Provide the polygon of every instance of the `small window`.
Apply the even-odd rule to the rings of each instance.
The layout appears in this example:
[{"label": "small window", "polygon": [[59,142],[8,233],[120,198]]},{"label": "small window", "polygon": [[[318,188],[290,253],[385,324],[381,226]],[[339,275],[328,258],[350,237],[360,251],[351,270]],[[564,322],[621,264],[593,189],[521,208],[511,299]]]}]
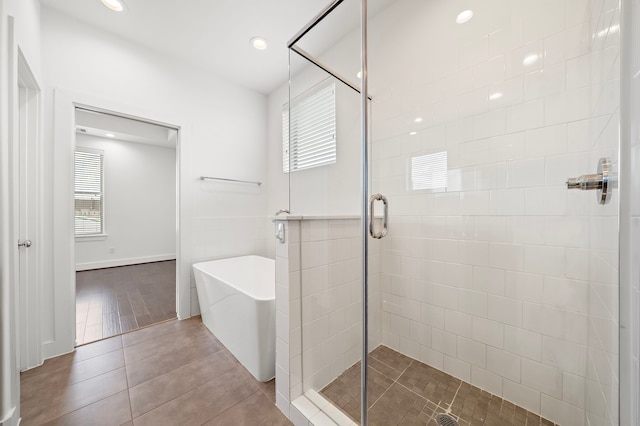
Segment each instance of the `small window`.
[{"label": "small window", "polygon": [[410,167],[410,188],[413,190],[443,189],[447,187],[447,151],[412,157]]},{"label": "small window", "polygon": [[283,151],[283,172],[296,171],[336,163],[336,119],[335,96],[335,83],[323,83],[292,100],[290,109],[289,103],[285,104],[282,113]]},{"label": "small window", "polygon": [[74,163],[75,193],[75,236],[87,236],[104,234],[104,205],[103,182],[103,152],[99,150],[93,150],[78,147],[75,152]]}]

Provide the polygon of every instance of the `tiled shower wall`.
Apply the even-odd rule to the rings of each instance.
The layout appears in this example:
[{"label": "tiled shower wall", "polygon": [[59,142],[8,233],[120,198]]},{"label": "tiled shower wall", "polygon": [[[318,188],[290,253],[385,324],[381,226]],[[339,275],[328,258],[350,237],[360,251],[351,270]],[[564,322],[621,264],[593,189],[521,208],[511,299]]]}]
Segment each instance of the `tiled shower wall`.
[{"label": "tiled shower wall", "polygon": [[[303,218],[300,222],[299,256],[291,257],[293,247],[289,247],[289,265],[295,276],[295,283],[300,286],[294,291],[290,285],[290,296],[293,301],[298,298],[296,307],[299,311],[301,328],[302,392],[312,389],[318,391],[336,378],[361,358],[362,310],[362,265],[361,222],[359,218]],[[371,255],[369,281],[369,335],[371,348],[378,347],[380,340],[380,311],[379,272],[375,241],[369,245]]]},{"label": "tiled shower wall", "polygon": [[[608,206],[597,205],[593,193],[566,190],[565,178],[595,172],[597,159],[607,156],[617,164],[618,104],[618,11],[616,2],[579,0],[493,1],[474,4],[475,17],[465,25],[454,24],[460,8],[456,2],[397,2],[371,21],[370,74],[373,100],[373,189],[390,197],[390,231],[382,247],[382,343],[564,425],[583,424],[587,414],[592,424],[616,424],[617,350],[617,191]],[[447,190],[408,190],[411,157],[447,151]]]},{"label": "tiled shower wall", "polygon": [[[361,222],[359,218],[337,217],[290,217],[276,221],[285,225],[285,244],[276,242],[276,325],[277,333],[276,356],[276,376],[277,406],[288,415],[289,403],[309,390],[319,391],[354,364],[361,359],[362,310],[361,301],[362,277]],[[380,344],[380,291],[379,244],[374,241],[370,246],[369,291],[369,345],[372,350]]]},{"label": "tiled shower wall", "polygon": [[[589,289],[587,370],[585,399],[586,425],[619,425],[619,320],[620,316],[619,301],[619,192],[614,190],[612,204],[604,208],[590,204],[590,242],[588,258],[588,279]],[[593,165],[600,156],[614,159],[613,176],[617,180],[619,162],[615,153],[619,145],[620,117],[620,13],[619,2],[596,0],[591,0],[590,55],[590,114],[592,118],[590,129],[590,160]],[[620,151],[624,157],[627,153]]]}]

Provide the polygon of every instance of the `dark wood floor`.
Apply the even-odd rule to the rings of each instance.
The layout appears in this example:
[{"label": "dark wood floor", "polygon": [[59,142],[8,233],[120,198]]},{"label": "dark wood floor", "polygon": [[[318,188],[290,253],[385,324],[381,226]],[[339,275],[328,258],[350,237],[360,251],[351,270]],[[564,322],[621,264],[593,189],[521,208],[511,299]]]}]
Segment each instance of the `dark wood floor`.
[{"label": "dark wood floor", "polygon": [[76,344],[79,345],[113,336],[176,317],[176,288],[175,284],[176,268],[175,260],[76,272]]},{"label": "dark wood floor", "polygon": [[44,366],[21,373],[21,403],[22,425],[156,425],[287,425],[291,424],[275,406],[275,382],[259,383],[248,372],[196,317],[184,321],[173,320],[77,348],[76,352],[45,361]]}]

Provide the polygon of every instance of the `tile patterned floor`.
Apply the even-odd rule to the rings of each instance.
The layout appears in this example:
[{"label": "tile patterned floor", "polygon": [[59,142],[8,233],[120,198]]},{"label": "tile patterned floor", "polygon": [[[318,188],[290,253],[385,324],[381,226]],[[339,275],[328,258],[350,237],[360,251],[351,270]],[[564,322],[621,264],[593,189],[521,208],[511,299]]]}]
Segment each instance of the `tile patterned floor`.
[{"label": "tile patterned floor", "polygon": [[79,345],[113,336],[142,327],[176,317],[175,260],[76,272],[76,343]]},{"label": "tile patterned floor", "polygon": [[[370,353],[369,362],[369,422],[370,426],[381,425],[420,425],[437,426],[436,415],[447,412],[459,422],[460,426],[512,426],[553,425],[553,423],[511,403],[420,362],[412,359],[384,346],[380,346]],[[321,394],[357,422],[360,418],[360,362],[348,370],[322,390]]]},{"label": "tile patterned floor", "polygon": [[275,406],[275,384],[273,380],[267,383],[258,382],[203,325],[200,317],[181,321],[173,320],[80,347],[73,353],[48,360],[41,367],[21,373],[21,403],[22,425],[93,425],[209,425],[287,425],[291,424]]}]

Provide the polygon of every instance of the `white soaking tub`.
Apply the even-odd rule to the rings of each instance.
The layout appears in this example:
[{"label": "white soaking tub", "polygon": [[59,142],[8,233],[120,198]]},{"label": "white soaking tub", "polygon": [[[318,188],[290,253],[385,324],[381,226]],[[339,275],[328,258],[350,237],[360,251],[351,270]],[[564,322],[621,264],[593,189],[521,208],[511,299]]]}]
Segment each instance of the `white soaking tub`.
[{"label": "white soaking tub", "polygon": [[275,264],[274,260],[258,256],[243,256],[197,263],[192,266],[194,274],[203,323],[222,343],[251,373],[256,379],[263,382],[271,380],[275,375]]}]

